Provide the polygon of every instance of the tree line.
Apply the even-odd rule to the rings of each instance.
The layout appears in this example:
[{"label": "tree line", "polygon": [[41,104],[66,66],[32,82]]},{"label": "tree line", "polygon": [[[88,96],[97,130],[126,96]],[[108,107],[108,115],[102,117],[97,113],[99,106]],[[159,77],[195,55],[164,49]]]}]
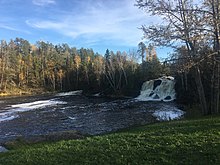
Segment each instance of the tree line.
[{"label": "tree line", "polygon": [[[103,55],[96,53],[91,49],[71,47],[67,44],[61,44],[55,45],[49,42],[39,41],[34,44],[30,44],[27,40],[20,38],[15,38],[17,39],[11,40],[7,43],[5,40],[1,40],[0,45],[0,88],[1,94],[8,91],[12,92],[16,89],[27,90],[44,88],[43,89],[51,91],[66,91],[82,89],[86,92],[101,92],[105,94],[130,95],[138,94],[139,91],[143,82],[144,81],[161,76],[163,70],[165,70],[158,60],[154,47],[149,46],[149,49],[145,46],[145,53],[134,50],[130,50],[129,52],[122,52],[118,51],[115,53],[107,49],[105,54]],[[138,62],[140,57],[145,55],[147,60],[142,59],[142,63]],[[148,49],[153,50],[147,53]]]}]

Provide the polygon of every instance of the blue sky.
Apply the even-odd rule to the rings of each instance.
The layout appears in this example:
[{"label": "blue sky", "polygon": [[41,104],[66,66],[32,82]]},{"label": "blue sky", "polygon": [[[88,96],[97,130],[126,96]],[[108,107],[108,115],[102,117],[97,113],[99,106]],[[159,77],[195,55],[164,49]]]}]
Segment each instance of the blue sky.
[{"label": "blue sky", "polygon": [[[143,32],[139,28],[143,24],[147,25],[155,23],[158,23],[158,19],[149,16],[141,10],[134,6],[136,0],[22,0],[0,0],[0,38],[9,41],[9,39],[14,39],[18,37],[24,38],[33,44],[41,40],[50,42],[54,44],[65,43],[78,48],[84,47],[85,48],[91,48],[96,52],[103,54],[107,48],[114,51],[120,50],[121,51],[127,51],[136,48],[139,42],[143,41]],[[157,51],[159,58],[166,57],[169,50],[157,48]]]}]

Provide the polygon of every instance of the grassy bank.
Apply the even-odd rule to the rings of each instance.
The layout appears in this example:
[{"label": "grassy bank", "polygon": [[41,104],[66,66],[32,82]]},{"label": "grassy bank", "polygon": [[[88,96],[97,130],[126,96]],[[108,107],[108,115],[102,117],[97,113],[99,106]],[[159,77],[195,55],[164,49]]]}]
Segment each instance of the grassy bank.
[{"label": "grassy bank", "polygon": [[202,119],[192,120],[186,120],[161,123],[134,128],[116,133],[101,136],[89,137],[79,140],[70,140],[48,143],[35,144],[30,146],[24,146],[17,149],[13,149],[6,153],[0,153],[0,165],[19,165],[34,164],[39,165],[43,164],[47,165],[64,164],[62,165],[77,164],[102,164],[100,165],[109,164],[138,164],[136,165],[147,164],[196,164],[204,165],[211,164],[219,164],[220,160],[220,117],[207,117]]}]

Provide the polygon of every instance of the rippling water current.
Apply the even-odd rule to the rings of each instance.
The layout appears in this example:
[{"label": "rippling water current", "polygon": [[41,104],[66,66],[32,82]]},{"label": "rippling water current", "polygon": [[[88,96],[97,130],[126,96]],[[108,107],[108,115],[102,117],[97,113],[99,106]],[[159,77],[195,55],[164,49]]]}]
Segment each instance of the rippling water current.
[{"label": "rippling water current", "polygon": [[145,102],[132,99],[123,99],[117,100],[99,97],[87,97],[80,94],[80,90],[75,92],[63,93],[47,96],[41,96],[21,97],[0,99],[0,143],[22,136],[26,137],[34,135],[44,135],[53,132],[75,130],[80,131],[81,133],[93,135],[101,134],[136,125],[151,123],[157,120],[166,120],[180,118],[184,113],[176,107],[175,103],[151,102]]}]

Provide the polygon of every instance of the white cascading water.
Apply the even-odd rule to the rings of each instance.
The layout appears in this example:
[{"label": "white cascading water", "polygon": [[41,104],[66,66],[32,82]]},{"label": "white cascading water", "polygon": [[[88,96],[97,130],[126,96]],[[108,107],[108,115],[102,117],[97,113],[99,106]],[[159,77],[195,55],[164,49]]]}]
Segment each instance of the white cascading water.
[{"label": "white cascading water", "polygon": [[174,96],[176,95],[174,87],[175,85],[175,81],[173,77],[169,76],[166,76],[156,79],[144,82],[142,86],[142,88],[140,94],[136,99],[142,101],[171,101],[175,100],[176,97]]}]

